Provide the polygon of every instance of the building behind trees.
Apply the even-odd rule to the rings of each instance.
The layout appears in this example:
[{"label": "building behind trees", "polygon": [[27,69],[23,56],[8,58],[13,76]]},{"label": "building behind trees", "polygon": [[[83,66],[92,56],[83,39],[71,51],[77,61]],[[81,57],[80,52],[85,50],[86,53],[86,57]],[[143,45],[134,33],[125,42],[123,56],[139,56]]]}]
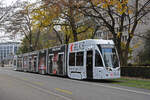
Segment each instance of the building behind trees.
[{"label": "building behind trees", "polygon": [[16,54],[20,44],[19,42],[2,42],[4,43],[0,43],[0,63],[5,62],[5,64],[9,64],[12,63],[12,60],[15,54]]}]

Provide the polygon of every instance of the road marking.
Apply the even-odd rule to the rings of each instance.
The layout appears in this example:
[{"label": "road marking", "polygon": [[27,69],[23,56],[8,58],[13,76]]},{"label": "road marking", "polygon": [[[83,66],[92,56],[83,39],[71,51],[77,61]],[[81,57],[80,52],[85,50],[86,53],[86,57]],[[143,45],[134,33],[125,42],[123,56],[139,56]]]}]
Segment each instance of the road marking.
[{"label": "road marking", "polygon": [[[139,94],[150,95],[150,93],[141,91],[132,90],[118,87],[105,85],[99,84],[94,84],[82,82],[78,81],[79,83],[83,84],[87,84],[87,85],[91,84],[92,85],[99,86],[107,88],[115,89],[123,91],[126,91]],[[71,92],[66,90],[58,89],[60,88],[55,88],[55,90],[66,93],[71,95],[73,93]],[[38,83],[34,83],[34,84],[41,85],[43,84]],[[24,80],[29,80],[25,78],[24,78]],[[75,81],[75,80],[71,80],[74,81]],[[77,82],[77,81],[76,81],[76,82]]]},{"label": "road marking", "polygon": [[[55,93],[50,91],[36,86],[31,84],[32,83],[26,83],[25,81],[21,81],[22,82],[24,82],[22,83],[30,87],[37,89],[37,90],[45,92],[45,93],[53,95],[61,98],[65,100],[72,100],[72,99],[62,95]],[[21,79],[17,77],[15,77],[15,79],[20,80],[22,80],[22,79]],[[23,78],[23,79],[24,80],[29,80],[27,78]]]},{"label": "road marking", "polygon": [[27,85],[31,87],[39,90],[52,95],[57,96],[66,100],[73,100],[69,98],[62,95],[60,95],[56,93],[50,91],[39,87],[37,87],[31,84],[27,83],[24,83]]},{"label": "road marking", "polygon": [[119,90],[131,92],[139,94],[150,95],[150,93],[141,91],[132,90],[118,87],[110,86],[103,85],[97,84],[94,85],[105,87],[108,88],[110,88]]},{"label": "road marking", "polygon": [[44,84],[40,82],[32,82],[34,84],[43,86],[42,85]]},{"label": "road marking", "polygon": [[23,80],[27,81],[28,79],[27,78],[23,78]]},{"label": "road marking", "polygon": [[87,83],[83,83],[79,81],[78,82],[80,83],[90,85],[101,86],[102,87],[114,89],[124,91],[126,91],[139,94],[150,95],[150,93],[141,91],[132,90],[118,87],[105,85],[99,84],[95,84]]},{"label": "road marking", "polygon": [[65,93],[72,95],[72,92],[70,91],[58,88],[55,88],[55,90]]},{"label": "road marking", "polygon": [[[118,87],[105,85],[99,84],[97,84],[93,83],[93,84],[82,81],[72,80],[71,81],[77,82],[83,84],[90,85],[88,84],[92,85],[99,86],[107,88],[116,89],[117,90],[126,91],[139,94],[149,95],[150,97],[150,93],[141,91],[139,91],[128,89]],[[23,80],[27,80],[29,79],[23,78]],[[54,94],[59,95],[59,94],[54,93]],[[68,99],[66,100],[70,100],[72,99]],[[49,91],[47,90],[46,90],[47,92]],[[54,92],[49,92],[52,93]],[[60,96],[62,96],[61,94]],[[63,97],[65,97],[64,95]],[[56,89],[56,88],[55,87],[55,89]],[[44,90],[44,89],[43,88],[43,90]],[[67,98],[67,97],[66,96],[66,98]]]}]

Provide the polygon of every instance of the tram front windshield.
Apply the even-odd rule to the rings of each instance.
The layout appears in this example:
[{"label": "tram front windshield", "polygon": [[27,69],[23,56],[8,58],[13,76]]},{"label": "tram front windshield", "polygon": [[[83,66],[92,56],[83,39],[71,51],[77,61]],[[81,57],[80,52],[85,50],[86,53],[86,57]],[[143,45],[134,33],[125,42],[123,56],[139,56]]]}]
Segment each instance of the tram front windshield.
[{"label": "tram front windshield", "polygon": [[102,55],[104,59],[105,65],[107,67],[109,67],[114,68],[119,67],[119,62],[116,52],[115,48],[101,48]]}]

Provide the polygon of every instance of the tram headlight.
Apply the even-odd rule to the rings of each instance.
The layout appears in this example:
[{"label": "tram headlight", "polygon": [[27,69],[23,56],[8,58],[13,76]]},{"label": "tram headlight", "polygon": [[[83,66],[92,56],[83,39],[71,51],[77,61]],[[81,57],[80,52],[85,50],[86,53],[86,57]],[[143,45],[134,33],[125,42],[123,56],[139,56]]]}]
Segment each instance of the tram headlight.
[{"label": "tram headlight", "polygon": [[107,67],[105,68],[109,71],[112,71],[111,67]]}]

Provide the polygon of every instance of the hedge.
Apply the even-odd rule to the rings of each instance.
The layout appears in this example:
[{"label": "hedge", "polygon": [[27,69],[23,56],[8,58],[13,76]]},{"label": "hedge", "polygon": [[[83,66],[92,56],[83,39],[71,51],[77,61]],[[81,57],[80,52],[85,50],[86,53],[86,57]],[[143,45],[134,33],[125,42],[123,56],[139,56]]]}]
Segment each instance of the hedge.
[{"label": "hedge", "polygon": [[150,78],[150,67],[136,67],[131,66],[127,67],[121,67],[121,76],[134,77],[146,78]]}]

